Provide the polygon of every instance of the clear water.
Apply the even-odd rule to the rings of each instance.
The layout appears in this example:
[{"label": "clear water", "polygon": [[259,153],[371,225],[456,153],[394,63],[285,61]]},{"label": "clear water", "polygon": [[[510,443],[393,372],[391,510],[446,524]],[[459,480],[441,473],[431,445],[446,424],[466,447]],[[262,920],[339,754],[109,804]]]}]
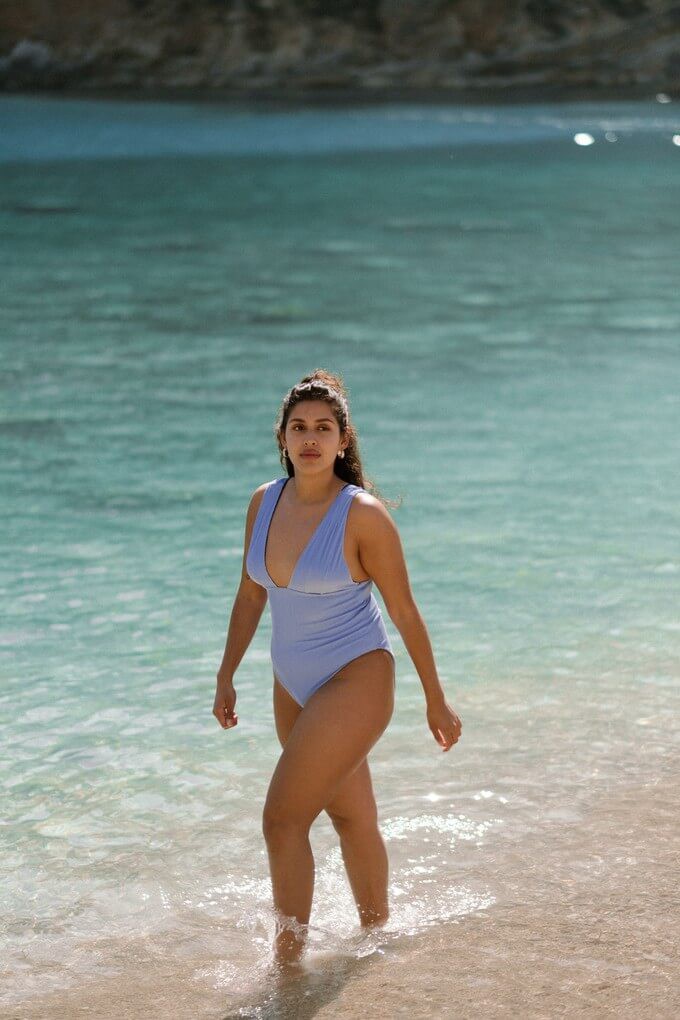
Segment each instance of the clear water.
[{"label": "clear water", "polygon": [[[386,496],[405,498],[394,514],[444,686],[465,727],[459,745],[443,755],[427,729],[419,679],[393,624],[385,617],[397,656],[397,708],[370,760],[391,867],[391,920],[381,938],[361,938],[334,831],[324,814],[311,829],[317,874],[308,962],[311,968],[393,954],[392,977],[421,937],[440,938],[465,919],[493,918],[583,879],[579,844],[561,852],[567,834],[588,841],[583,819],[611,796],[677,775],[680,644],[679,186],[680,120],[674,105],[655,102],[487,107],[388,105],[358,109],[253,111],[237,106],[117,102],[13,96],[0,99],[2,557],[0,561],[2,987],[2,1006],[77,1003],[91,988],[104,989],[112,1016],[146,1015],[171,992],[173,1016],[267,1015],[266,969],[273,927],[260,813],[279,751],[272,720],[268,614],[237,673],[239,727],[223,732],[211,715],[214,681],[241,566],[245,506],[254,487],[282,473],[271,432],[279,401],[292,382],[318,365],[344,374],[368,474]],[[637,922],[654,909],[641,890]]]}]

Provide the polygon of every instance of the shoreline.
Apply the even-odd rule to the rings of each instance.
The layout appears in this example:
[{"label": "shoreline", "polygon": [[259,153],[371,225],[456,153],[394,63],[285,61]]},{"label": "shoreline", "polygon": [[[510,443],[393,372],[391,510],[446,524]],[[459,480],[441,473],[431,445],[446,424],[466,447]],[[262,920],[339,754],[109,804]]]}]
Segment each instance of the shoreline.
[{"label": "shoreline", "polygon": [[[393,933],[377,940],[376,951],[363,956],[329,953],[287,987],[263,987],[253,995],[233,998],[224,987],[196,981],[195,974],[213,972],[220,959],[207,956],[164,961],[145,953],[142,938],[127,970],[65,989],[5,1004],[10,1014],[29,1020],[50,1016],[96,1015],[103,1020],[140,1020],[151,1013],[186,1020],[197,1015],[220,1018],[252,1015],[364,1018],[366,1002],[381,998],[371,1015],[386,1020],[407,1009],[411,1017],[446,1016],[454,1000],[462,1017],[521,1016],[538,1020],[544,1016],[615,1017],[619,1020],[670,1020],[680,1012],[680,989],[672,990],[677,967],[672,948],[680,933],[664,907],[675,895],[677,860],[680,845],[680,789],[671,769],[647,776],[647,781],[617,786],[605,796],[594,796],[582,820],[550,825],[550,857],[559,863],[559,878],[547,868],[537,832],[502,848],[507,885],[492,906],[417,934]],[[100,949],[112,958],[119,956],[113,941]]]},{"label": "shoreline", "polygon": [[383,88],[373,91],[362,88],[309,90],[299,89],[236,89],[189,87],[86,87],[51,89],[6,89],[1,92],[4,97],[91,100],[108,102],[147,102],[188,103],[283,110],[306,108],[340,108],[348,106],[418,105],[443,106],[502,106],[565,103],[657,101],[657,95],[663,94],[676,102],[680,97],[661,83],[650,82],[644,85],[640,84],[612,87],[514,84],[460,88]]}]

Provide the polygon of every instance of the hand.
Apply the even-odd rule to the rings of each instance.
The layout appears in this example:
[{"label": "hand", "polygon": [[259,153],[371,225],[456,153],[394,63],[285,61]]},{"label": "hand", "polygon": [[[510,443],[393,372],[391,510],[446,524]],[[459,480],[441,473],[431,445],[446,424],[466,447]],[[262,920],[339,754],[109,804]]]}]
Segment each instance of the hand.
[{"label": "hand", "polygon": [[231,681],[223,681],[218,678],[217,687],[213,709],[213,714],[217,719],[222,728],[227,729],[237,725],[238,718],[234,710],[236,699],[236,693]]},{"label": "hand", "polygon": [[448,751],[458,740],[462,731],[462,724],[460,719],[444,698],[443,700],[427,707],[427,721],[435,739],[442,747],[443,751]]}]

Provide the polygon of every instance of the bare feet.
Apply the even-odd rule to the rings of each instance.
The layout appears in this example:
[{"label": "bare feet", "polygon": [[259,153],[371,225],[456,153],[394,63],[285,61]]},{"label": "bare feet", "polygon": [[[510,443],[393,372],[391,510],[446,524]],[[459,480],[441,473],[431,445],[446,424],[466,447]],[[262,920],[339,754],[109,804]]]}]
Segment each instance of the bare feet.
[{"label": "bare feet", "polygon": [[299,966],[306,945],[308,930],[308,926],[299,922],[293,917],[288,917],[277,911],[276,916],[276,932],[274,942],[274,961],[281,967],[283,972],[294,972]]}]

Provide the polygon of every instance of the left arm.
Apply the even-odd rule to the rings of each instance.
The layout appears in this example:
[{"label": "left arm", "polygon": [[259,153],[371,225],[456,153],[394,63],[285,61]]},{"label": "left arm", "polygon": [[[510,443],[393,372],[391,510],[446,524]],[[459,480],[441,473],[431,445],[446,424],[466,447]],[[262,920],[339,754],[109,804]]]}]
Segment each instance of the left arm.
[{"label": "left arm", "polygon": [[412,594],[401,541],[397,528],[386,507],[376,497],[363,495],[357,502],[356,526],[361,564],[379,589],[389,615],[399,632],[416,669],[424,690],[429,721],[433,732],[440,727],[447,742],[456,743],[461,728],[460,720],[447,703],[438,675],[427,629]]}]

